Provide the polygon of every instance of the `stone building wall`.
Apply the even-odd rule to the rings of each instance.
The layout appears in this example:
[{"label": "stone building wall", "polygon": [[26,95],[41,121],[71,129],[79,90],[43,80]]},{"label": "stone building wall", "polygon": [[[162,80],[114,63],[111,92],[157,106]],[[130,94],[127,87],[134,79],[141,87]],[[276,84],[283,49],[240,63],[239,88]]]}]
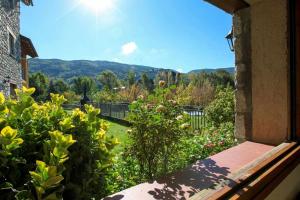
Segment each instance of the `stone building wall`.
[{"label": "stone building wall", "polygon": [[236,73],[235,82],[236,88],[235,95],[236,99],[235,132],[236,137],[240,140],[240,142],[247,140],[251,140],[252,130],[252,87],[251,58],[252,60],[251,51],[251,23],[250,8],[246,8],[235,13],[233,17],[233,29],[235,40],[235,69]]},{"label": "stone building wall", "polygon": [[[21,51],[20,42],[20,22],[19,18],[20,12],[20,4],[19,0],[15,0],[15,5],[14,9],[10,9],[8,1],[12,0],[1,0],[0,3],[0,91],[2,90],[6,95],[10,95],[10,83],[18,86],[16,87],[21,87],[22,83],[21,67],[20,60]],[[9,52],[8,37],[9,29],[16,38],[15,57],[10,56]],[[7,80],[7,77],[11,77],[10,78],[8,83],[3,84],[4,80]]]}]

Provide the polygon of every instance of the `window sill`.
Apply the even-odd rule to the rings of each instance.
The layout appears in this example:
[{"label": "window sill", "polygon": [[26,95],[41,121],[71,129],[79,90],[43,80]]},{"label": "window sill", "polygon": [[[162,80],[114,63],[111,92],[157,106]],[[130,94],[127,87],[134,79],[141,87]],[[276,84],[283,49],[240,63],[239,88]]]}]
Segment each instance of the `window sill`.
[{"label": "window sill", "polygon": [[283,150],[289,147],[290,143],[285,143],[277,147],[250,142],[246,142],[203,160],[197,162],[193,165],[185,169],[175,173],[166,178],[155,181],[152,183],[144,183],[125,190],[104,199],[107,200],[134,200],[173,199],[206,199],[216,195],[222,196],[232,192],[232,188],[239,184],[239,180],[246,179],[251,176],[251,171],[256,168],[262,166],[262,164],[272,157],[276,156]]}]

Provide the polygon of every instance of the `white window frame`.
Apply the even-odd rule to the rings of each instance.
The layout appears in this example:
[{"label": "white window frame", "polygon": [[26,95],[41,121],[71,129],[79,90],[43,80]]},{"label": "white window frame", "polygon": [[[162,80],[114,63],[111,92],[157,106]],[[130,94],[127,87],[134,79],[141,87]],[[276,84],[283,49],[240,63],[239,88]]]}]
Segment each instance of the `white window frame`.
[{"label": "white window frame", "polygon": [[[8,50],[8,54],[13,57],[16,58],[16,36],[13,32],[8,26],[7,29],[7,38]],[[13,37],[14,41],[14,46],[12,47],[11,48],[10,39],[10,35]],[[11,49],[14,48],[13,50],[13,54],[11,54]]]}]

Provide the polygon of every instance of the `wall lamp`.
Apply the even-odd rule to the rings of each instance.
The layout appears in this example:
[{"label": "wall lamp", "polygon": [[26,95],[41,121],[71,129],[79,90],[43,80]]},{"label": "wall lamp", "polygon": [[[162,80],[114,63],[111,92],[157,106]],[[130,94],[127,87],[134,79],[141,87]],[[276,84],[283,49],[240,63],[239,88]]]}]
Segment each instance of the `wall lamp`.
[{"label": "wall lamp", "polygon": [[227,37],[225,37],[228,43],[229,47],[232,52],[234,52],[234,42],[233,27],[228,34],[225,36]]}]

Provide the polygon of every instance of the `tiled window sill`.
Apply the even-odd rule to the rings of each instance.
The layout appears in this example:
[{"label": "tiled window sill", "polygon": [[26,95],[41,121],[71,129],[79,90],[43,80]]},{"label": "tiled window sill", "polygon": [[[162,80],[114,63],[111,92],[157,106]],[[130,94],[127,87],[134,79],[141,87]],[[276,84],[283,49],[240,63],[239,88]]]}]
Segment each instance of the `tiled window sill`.
[{"label": "tiled window sill", "polygon": [[193,199],[206,199],[219,192],[226,186],[231,184],[245,172],[255,165],[257,165],[264,160],[277,153],[288,144],[283,144],[277,147],[251,142],[246,142],[203,160],[197,162],[193,165],[185,169],[175,173],[166,178],[155,181],[152,183],[144,183],[125,190],[104,199],[107,200],[139,200],[168,199],[173,200],[180,199],[180,200],[192,198]]}]

